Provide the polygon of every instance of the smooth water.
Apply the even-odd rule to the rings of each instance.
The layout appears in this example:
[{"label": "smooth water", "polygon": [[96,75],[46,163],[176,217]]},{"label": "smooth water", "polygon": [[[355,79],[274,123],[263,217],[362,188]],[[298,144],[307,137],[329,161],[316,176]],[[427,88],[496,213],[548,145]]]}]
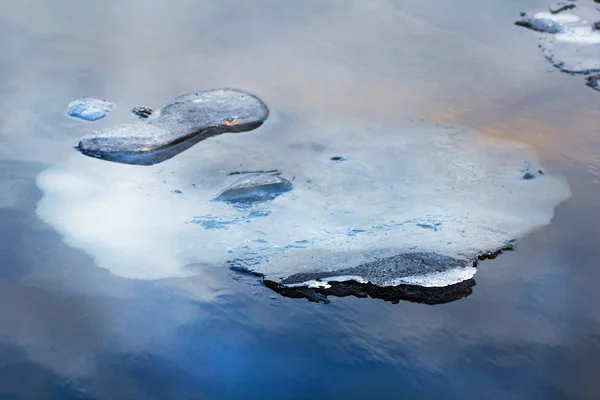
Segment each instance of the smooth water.
[{"label": "smooth water", "polygon": [[[600,334],[598,247],[599,189],[598,93],[582,84],[582,78],[559,73],[537,50],[537,35],[513,25],[522,10],[545,10],[545,1],[479,1],[468,7],[461,1],[260,1],[97,1],[90,5],[70,0],[45,1],[2,2],[0,11],[0,399],[296,399],[319,398],[594,399],[599,396]],[[437,305],[330,296],[328,305],[284,297],[265,286],[260,278],[223,267],[218,249],[208,258],[196,256],[203,245],[188,229],[215,244],[237,231],[245,241],[246,227],[228,223],[224,229],[204,229],[208,211],[224,220],[226,203],[202,203],[240,177],[231,172],[276,169],[293,182],[295,188],[270,202],[271,212],[297,195],[297,213],[320,213],[318,196],[358,214],[347,220],[353,224],[376,214],[394,220],[385,200],[402,198],[397,188],[380,197],[365,188],[365,180],[385,178],[411,182],[405,201],[425,216],[431,208],[448,212],[447,201],[426,204],[432,174],[446,195],[439,199],[466,202],[480,220],[494,214],[520,237],[512,251],[479,263],[474,280],[451,301]],[[165,163],[150,167],[120,165],[87,158],[71,148],[90,131],[136,121],[129,111],[135,106],[159,107],[182,94],[217,87],[235,87],[255,93],[271,107],[270,127],[207,139]],[[118,105],[104,118],[92,124],[67,118],[64,109],[77,96],[92,96]],[[493,170],[496,186],[483,179],[475,192],[454,191],[446,176],[465,180],[469,166],[456,160],[475,160],[484,179]],[[410,225],[419,246],[447,234],[445,222],[434,219]],[[381,241],[359,236],[369,229],[328,218],[326,226],[342,226],[345,239],[371,248]],[[386,169],[399,142],[420,148],[417,154],[405,150],[407,176]],[[447,153],[449,143],[440,142],[444,126],[465,132],[458,153]],[[547,191],[543,179],[523,180],[524,159],[557,185]],[[310,192],[309,185],[332,184],[350,172],[358,179],[344,181],[344,190]],[[285,235],[322,234],[300,217],[296,229],[281,223]],[[250,225],[268,220],[260,206]],[[384,172],[367,170],[361,177],[357,165],[374,165]],[[308,252],[301,242],[292,254]],[[392,243],[404,243],[406,238],[388,237]]]}]

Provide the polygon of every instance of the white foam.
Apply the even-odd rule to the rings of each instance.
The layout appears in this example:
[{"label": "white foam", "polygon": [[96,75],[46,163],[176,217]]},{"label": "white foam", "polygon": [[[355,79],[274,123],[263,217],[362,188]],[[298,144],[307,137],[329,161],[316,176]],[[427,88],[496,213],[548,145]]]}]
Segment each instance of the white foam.
[{"label": "white foam", "polygon": [[[549,173],[532,180],[522,180],[523,159],[528,158],[537,169],[536,161],[518,145],[495,141],[462,130],[412,125],[402,127],[342,126],[320,122],[314,129],[304,126],[278,126],[249,133],[225,135],[208,140],[164,163],[148,167],[115,164],[75,154],[64,162],[41,173],[37,180],[43,196],[38,205],[38,215],[61,232],[67,243],[92,255],[97,264],[120,276],[143,279],[179,277],[202,273],[196,264],[217,265],[232,261],[264,274],[276,281],[297,273],[331,273],[330,280],[336,277],[336,271],[403,252],[422,251],[461,257],[499,248],[507,241],[550,223],[555,206],[571,195],[564,180]],[[226,175],[232,171],[280,169],[284,177],[294,181],[294,189],[272,201],[247,209],[239,209],[225,203],[210,201],[224,188],[239,177]],[[374,283],[382,285],[394,283],[397,276],[381,275]],[[428,285],[435,277],[400,280]],[[347,161],[333,163],[331,156],[343,156]],[[444,274],[447,283],[456,279]],[[445,284],[439,275],[436,285]]]}]

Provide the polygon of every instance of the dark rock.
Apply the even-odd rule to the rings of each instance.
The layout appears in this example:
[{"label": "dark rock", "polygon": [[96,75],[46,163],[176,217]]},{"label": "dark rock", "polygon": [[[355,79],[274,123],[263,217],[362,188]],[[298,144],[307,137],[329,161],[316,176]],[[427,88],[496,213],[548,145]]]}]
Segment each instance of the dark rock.
[{"label": "dark rock", "polygon": [[595,74],[597,75],[594,75],[586,77],[586,85],[591,88],[595,90],[600,91],[600,83],[599,85],[600,78],[600,74]]},{"label": "dark rock", "polygon": [[574,4],[557,3],[557,4],[549,6],[548,9],[552,14],[557,14],[564,11],[569,10],[570,10],[576,7],[576,5]]},{"label": "dark rock", "polygon": [[387,277],[391,275],[397,278],[401,278],[417,276],[424,276],[432,273],[443,272],[454,269],[458,269],[473,266],[475,260],[465,259],[460,259],[436,253],[429,253],[415,252],[413,253],[403,253],[390,257],[382,258],[378,260],[353,267],[345,268],[340,270],[323,272],[293,274],[280,282],[284,285],[293,285],[314,280],[319,281],[330,277],[343,276],[359,276],[370,282],[382,281],[382,277]]},{"label": "dark rock", "polygon": [[229,173],[227,174],[230,176],[234,175],[253,174],[271,174],[278,175],[280,174],[279,170],[275,169],[271,170],[267,170],[247,171],[237,171]]},{"label": "dark rock", "polygon": [[106,129],[94,134],[82,138],[75,149],[88,156],[120,163],[140,165],[152,165],[169,159],[205,139],[227,132],[241,132],[250,131],[261,126],[268,117],[269,111],[266,105],[252,94],[232,89],[219,89],[200,92],[176,98],[173,102],[152,113],[149,117],[137,122]]},{"label": "dark rock", "polygon": [[541,170],[537,170],[527,161],[526,161],[522,170],[521,171],[523,180],[531,180],[535,179],[540,175],[544,175],[544,174]]},{"label": "dark rock", "polygon": [[136,107],[131,110],[132,114],[133,114],[138,117],[144,119],[149,117],[153,112],[153,110],[147,107],[142,106],[140,107]]},{"label": "dark rock", "polygon": [[379,299],[396,304],[400,301],[407,301],[432,305],[443,304],[458,300],[468,296],[472,293],[475,283],[474,279],[469,279],[459,283],[443,287],[425,287],[413,285],[402,285],[387,287],[379,287],[370,283],[359,283],[354,281],[334,282],[329,282],[330,287],[324,288],[290,287],[282,285],[268,280],[263,281],[267,287],[285,297],[294,298],[305,298],[312,302],[319,302],[330,303],[328,296],[343,297],[352,296],[360,298],[368,298]]},{"label": "dark rock", "polygon": [[340,156],[335,156],[330,158],[331,161],[341,161],[339,162],[345,161],[345,158]]}]

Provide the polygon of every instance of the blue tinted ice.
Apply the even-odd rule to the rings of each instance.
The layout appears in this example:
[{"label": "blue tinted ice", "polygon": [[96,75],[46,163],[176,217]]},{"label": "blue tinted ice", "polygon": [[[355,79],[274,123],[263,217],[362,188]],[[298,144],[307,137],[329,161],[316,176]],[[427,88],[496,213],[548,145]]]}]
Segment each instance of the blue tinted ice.
[{"label": "blue tinted ice", "polygon": [[[141,167],[101,162],[77,154],[40,174],[37,182],[44,195],[38,205],[38,215],[61,232],[66,242],[92,255],[98,265],[117,275],[134,278],[154,279],[202,274],[202,267],[225,267],[253,271],[285,285],[326,285],[327,281],[348,277],[382,286],[405,284],[443,287],[472,278],[476,270],[472,264],[480,254],[496,250],[551,221],[556,206],[571,195],[565,181],[550,170],[542,168],[534,156],[518,144],[494,140],[472,131],[456,136],[453,130],[416,124],[394,126],[328,121],[310,121],[307,125],[275,117],[251,135],[224,135],[215,140],[209,140],[160,165]],[[287,189],[295,176],[293,189],[266,201],[245,203],[213,201],[218,194],[237,197],[246,179],[279,179],[275,184]],[[282,175],[228,175],[235,171],[268,171],[277,169]],[[345,156],[347,162],[331,162],[334,154]],[[528,172],[535,175],[535,179],[525,179]],[[176,187],[182,194],[171,193]]]},{"label": "blue tinted ice", "polygon": [[67,107],[66,114],[71,117],[92,122],[104,118],[115,106],[114,104],[104,100],[87,97],[79,97],[72,100]]}]

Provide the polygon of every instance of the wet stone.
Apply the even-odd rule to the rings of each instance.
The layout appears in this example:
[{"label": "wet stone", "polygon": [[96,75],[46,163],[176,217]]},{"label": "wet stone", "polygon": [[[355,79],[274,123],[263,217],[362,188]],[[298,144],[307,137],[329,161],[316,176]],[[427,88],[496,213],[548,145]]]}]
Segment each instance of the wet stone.
[{"label": "wet stone", "polygon": [[253,203],[271,200],[284,193],[292,190],[293,184],[287,179],[276,175],[268,174],[252,174],[243,177],[235,181],[218,195],[214,200],[235,203]]},{"label": "wet stone", "polygon": [[558,3],[548,7],[548,9],[552,14],[556,14],[560,13],[564,11],[570,10],[576,7],[576,5],[571,3],[570,4],[564,3]]},{"label": "wet stone", "polygon": [[82,138],[76,147],[82,154],[103,160],[127,164],[142,165],[153,165],[171,158],[203,140],[219,134],[251,131],[261,126],[268,117],[269,113],[268,107],[254,95],[234,89],[219,89],[204,91],[182,96],[144,118],[136,122],[105,129]]},{"label": "wet stone", "polygon": [[115,105],[105,100],[88,97],[79,97],[72,100],[67,107],[66,114],[70,117],[90,122],[96,121],[105,117],[108,113],[114,109]]}]

